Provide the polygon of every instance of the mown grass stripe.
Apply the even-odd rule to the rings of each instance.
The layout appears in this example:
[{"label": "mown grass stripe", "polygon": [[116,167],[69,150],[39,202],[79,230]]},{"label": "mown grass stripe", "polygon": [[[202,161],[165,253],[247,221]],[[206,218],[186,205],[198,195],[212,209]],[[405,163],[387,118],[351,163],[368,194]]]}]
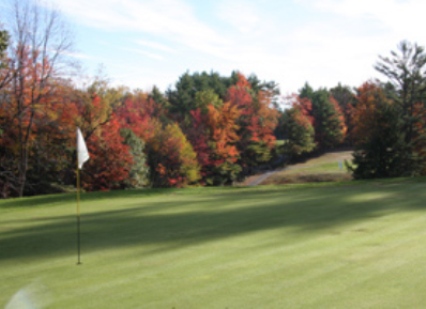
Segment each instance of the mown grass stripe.
[{"label": "mown grass stripe", "polygon": [[82,266],[76,266],[75,241],[74,200],[65,198],[62,203],[59,196],[34,199],[34,207],[30,206],[32,199],[8,201],[0,201],[0,292],[0,307],[4,307],[12,295],[29,284],[40,284],[49,291],[51,303],[49,308],[210,308],[355,308],[399,307],[422,308],[426,302],[425,264],[426,218],[425,210],[426,184],[422,178],[334,185],[309,185],[284,187],[191,189],[187,190],[166,190],[158,192],[139,191],[84,194],[82,203],[83,217]]}]

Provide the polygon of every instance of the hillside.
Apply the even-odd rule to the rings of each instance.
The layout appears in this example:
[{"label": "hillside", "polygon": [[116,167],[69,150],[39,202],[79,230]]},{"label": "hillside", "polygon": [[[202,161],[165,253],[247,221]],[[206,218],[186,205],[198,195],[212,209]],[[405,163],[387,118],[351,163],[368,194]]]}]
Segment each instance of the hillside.
[{"label": "hillside", "polygon": [[289,165],[282,169],[277,170],[251,176],[246,179],[241,185],[246,186],[281,184],[295,183],[318,182],[331,182],[348,181],[352,179],[351,175],[346,169],[344,162],[346,161],[351,162],[352,156],[352,151],[337,151],[327,153],[315,158],[309,159],[305,162],[296,164]]}]

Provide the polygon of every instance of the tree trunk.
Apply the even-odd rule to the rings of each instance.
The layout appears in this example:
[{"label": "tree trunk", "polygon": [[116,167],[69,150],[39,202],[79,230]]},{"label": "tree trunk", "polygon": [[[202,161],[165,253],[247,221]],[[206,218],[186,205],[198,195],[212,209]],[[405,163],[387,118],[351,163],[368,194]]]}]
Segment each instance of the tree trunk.
[{"label": "tree trunk", "polygon": [[19,197],[23,197],[26,183],[26,177],[27,163],[28,165],[27,160],[22,161],[24,162],[19,162],[19,166],[18,185],[18,193]]}]

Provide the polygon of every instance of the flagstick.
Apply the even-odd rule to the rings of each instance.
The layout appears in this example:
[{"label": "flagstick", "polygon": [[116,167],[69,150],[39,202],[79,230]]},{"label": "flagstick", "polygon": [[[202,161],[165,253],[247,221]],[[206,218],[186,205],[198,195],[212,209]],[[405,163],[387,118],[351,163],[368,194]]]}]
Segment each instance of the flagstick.
[{"label": "flagstick", "polygon": [[77,126],[76,135],[76,143],[77,165],[76,176],[77,184],[77,240],[78,260],[77,265],[81,265],[80,256],[80,171],[83,165],[90,157],[82,134],[79,128]]},{"label": "flagstick", "polygon": [[78,166],[77,169],[77,242],[78,260],[77,265],[79,265],[81,264],[80,257],[80,174]]}]

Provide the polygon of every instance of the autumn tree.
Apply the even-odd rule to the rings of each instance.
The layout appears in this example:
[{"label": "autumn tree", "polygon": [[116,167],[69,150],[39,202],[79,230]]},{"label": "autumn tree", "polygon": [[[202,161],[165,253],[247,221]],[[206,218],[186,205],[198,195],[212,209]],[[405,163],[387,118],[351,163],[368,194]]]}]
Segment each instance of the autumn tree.
[{"label": "autumn tree", "polygon": [[236,145],[240,138],[237,133],[239,128],[236,120],[237,120],[241,112],[237,107],[229,102],[223,104],[220,108],[216,108],[212,105],[208,105],[208,123],[210,135],[209,141],[212,151],[210,155],[212,165],[207,180],[207,184],[214,185],[220,185],[229,184],[236,180],[241,170],[241,168],[238,162],[240,155]]},{"label": "autumn tree", "polygon": [[397,104],[388,98],[382,88],[374,83],[370,82],[362,85],[357,91],[355,107],[351,111],[351,120],[353,127],[352,137],[354,141],[355,150],[352,169],[354,178],[359,179],[393,177],[404,175],[407,171],[407,153],[403,135],[400,130],[401,125],[399,111]]},{"label": "autumn tree", "polygon": [[76,123],[81,129],[85,131],[88,137],[98,129],[107,124],[112,118],[116,111],[121,105],[127,94],[127,89],[122,87],[110,87],[108,82],[105,78],[95,77],[95,79],[87,86],[82,89],[76,89],[73,94],[73,100],[78,109],[78,114],[76,118]]},{"label": "autumn tree", "polygon": [[176,121],[183,122],[188,125],[191,120],[190,111],[197,109],[197,93],[202,91],[211,90],[223,100],[226,94],[227,89],[230,84],[230,78],[223,77],[214,72],[208,73],[206,72],[189,74],[189,72],[184,73],[175,84],[175,90],[169,89],[166,94],[170,104],[169,108],[170,114],[174,116]]},{"label": "autumn tree", "polygon": [[133,164],[129,172],[129,176],[124,183],[127,187],[138,187],[150,185],[150,175],[153,171],[149,165],[147,145],[147,141],[151,140],[155,135],[155,127],[153,114],[162,114],[155,109],[153,98],[150,98],[149,95],[140,91],[136,91],[123,97],[122,103],[115,111],[115,115],[119,120],[121,129],[120,133],[124,138],[124,143],[130,146],[130,150],[133,160]]},{"label": "autumn tree", "polygon": [[294,102],[292,107],[284,112],[283,123],[286,140],[284,147],[285,153],[291,158],[296,158],[313,151],[316,146],[314,138],[315,134],[313,124],[313,119],[310,115],[312,108],[312,102],[307,98],[301,98],[295,94],[293,97]]},{"label": "autumn tree", "polygon": [[155,126],[154,135],[151,139],[147,141],[149,164],[151,168],[151,182],[154,187],[180,187],[196,183],[200,177],[198,164],[195,152],[177,123],[168,124],[164,127],[159,121],[155,121]]},{"label": "autumn tree", "polygon": [[255,93],[261,93],[259,92],[267,93],[270,101],[270,104],[276,109],[278,109],[278,101],[280,93],[279,86],[276,82],[272,81],[261,81],[255,74],[251,74],[247,79],[251,86],[251,88],[254,92]]},{"label": "autumn tree", "polygon": [[191,111],[192,123],[191,128],[186,128],[185,133],[188,139],[197,155],[197,159],[200,166],[200,174],[202,178],[201,182],[205,182],[206,178],[210,173],[211,169],[210,169],[213,164],[211,156],[212,152],[212,149],[214,145],[211,141],[212,136],[211,135],[212,130],[210,130],[209,121],[209,115],[208,111],[202,111],[200,107],[198,109]]},{"label": "autumn tree", "polygon": [[135,135],[146,142],[154,137],[156,128],[154,119],[158,119],[152,113],[156,113],[155,102],[147,93],[137,91],[124,97],[121,106],[114,112],[120,120],[121,128],[127,128],[133,131]]},{"label": "autumn tree", "polygon": [[86,132],[83,132],[90,155],[90,160],[85,164],[82,175],[82,183],[84,188],[91,191],[98,190],[106,190],[123,188],[131,179],[129,179],[129,174],[132,170],[134,157],[131,153],[131,147],[125,143],[124,137],[120,135],[120,123],[116,117],[112,117],[106,124],[94,131],[90,135]]},{"label": "autumn tree", "polygon": [[78,113],[77,107],[72,100],[73,87],[71,83],[61,80],[55,80],[55,90],[43,104],[39,109],[34,118],[34,124],[35,132],[31,142],[30,155],[28,159],[28,167],[27,174],[28,184],[26,187],[25,194],[39,194],[57,192],[64,185],[74,185],[75,161],[72,160],[75,150],[75,126]]},{"label": "autumn tree", "polygon": [[61,22],[58,13],[53,10],[44,9],[24,1],[16,1],[12,15],[15,16],[13,28],[11,27],[10,51],[7,69],[10,73],[12,79],[7,88],[2,90],[7,91],[7,100],[2,101],[3,109],[8,109],[10,118],[5,122],[9,123],[8,132],[3,133],[13,135],[16,141],[15,158],[14,162],[4,171],[10,175],[17,195],[22,196],[27,182],[28,162],[31,150],[31,145],[35,132],[35,118],[42,107],[55,90],[55,85],[51,82],[61,76],[65,62],[63,56],[70,47],[70,37]]},{"label": "autumn tree", "polygon": [[334,148],[342,143],[345,137],[347,128],[346,127],[343,114],[337,102],[326,89],[319,89],[315,91],[307,84],[300,90],[299,96],[302,98],[307,98],[311,100],[312,104],[312,111],[311,115],[314,120],[315,140],[319,149],[325,150]]},{"label": "autumn tree", "polygon": [[241,156],[240,163],[244,169],[249,170],[253,167],[266,162],[271,158],[271,151],[275,143],[274,130],[278,123],[278,113],[272,105],[271,100],[274,94],[265,90],[253,91],[250,83],[243,74],[238,73],[238,79],[235,85],[231,86],[228,90],[226,100],[228,101],[240,111],[240,115],[237,121],[239,128],[238,133],[239,139],[237,146]]},{"label": "autumn tree", "polygon": [[250,126],[246,129],[251,130],[251,142],[244,154],[248,160],[247,165],[250,166],[258,166],[266,163],[270,161],[272,157],[272,151],[275,146],[276,138],[274,132],[278,122],[279,113],[272,103],[274,94],[266,90],[259,90],[255,95],[253,102],[253,109],[254,113],[251,117]]},{"label": "autumn tree", "polygon": [[346,142],[350,144],[351,142],[350,138],[350,134],[352,130],[350,119],[350,111],[351,107],[355,104],[355,94],[352,88],[348,86],[338,83],[338,85],[330,89],[330,93],[332,97],[336,100],[342,113],[344,117],[344,121],[346,128],[347,126]]},{"label": "autumn tree", "polygon": [[179,126],[172,119],[168,118],[167,99],[154,88],[151,93],[145,93],[140,91],[136,91],[126,96],[122,104],[116,111],[121,123],[122,127],[132,131],[145,145],[144,150],[146,154],[146,161],[149,166],[149,181],[151,186],[158,187],[171,187],[176,186],[180,187],[197,182],[199,178],[198,164],[195,153],[191,145]]}]

